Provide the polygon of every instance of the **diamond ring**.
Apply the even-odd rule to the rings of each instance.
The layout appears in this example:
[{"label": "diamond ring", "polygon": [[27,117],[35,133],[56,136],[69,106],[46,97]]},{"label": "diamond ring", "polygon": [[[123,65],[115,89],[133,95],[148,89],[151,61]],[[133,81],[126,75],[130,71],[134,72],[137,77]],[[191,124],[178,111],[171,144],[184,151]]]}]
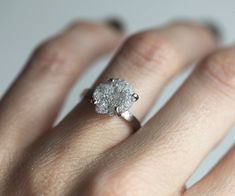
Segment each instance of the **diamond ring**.
[{"label": "diamond ring", "polygon": [[120,78],[112,78],[100,84],[99,85],[90,91],[90,95],[91,103],[95,104],[95,109],[97,113],[102,114],[106,114],[110,116],[114,116],[116,115],[121,117],[125,120],[131,123],[134,129],[137,130],[141,127],[141,125],[139,121],[129,110],[135,101],[136,102],[139,98],[139,97],[137,93],[135,93],[132,87],[127,81],[119,79]]}]

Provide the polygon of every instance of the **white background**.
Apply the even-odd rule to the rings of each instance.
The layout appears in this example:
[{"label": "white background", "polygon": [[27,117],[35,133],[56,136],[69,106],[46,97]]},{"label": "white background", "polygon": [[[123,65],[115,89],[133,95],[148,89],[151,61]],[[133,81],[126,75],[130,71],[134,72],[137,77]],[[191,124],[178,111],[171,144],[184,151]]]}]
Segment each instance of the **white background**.
[{"label": "white background", "polygon": [[[229,0],[218,1],[214,0],[207,1],[203,0],[181,0],[175,1],[171,0],[147,0],[143,1],[125,0],[95,0],[42,0],[38,1],[34,0],[22,0],[18,1],[8,0],[0,0],[0,94],[2,95],[13,79],[22,67],[32,50],[40,41],[53,34],[62,28],[68,23],[77,18],[97,19],[101,20],[110,16],[119,16],[126,22],[129,34],[139,30],[152,26],[156,26],[168,21],[181,18],[188,18],[200,20],[215,20],[222,26],[224,33],[224,42],[230,45],[235,37],[235,1]],[[228,149],[234,143],[235,131],[232,130],[221,144],[207,158],[189,181],[189,185],[201,178]],[[103,59],[87,74],[79,81],[71,93],[62,113],[61,117],[75,105],[79,94],[83,88],[89,87],[95,77],[104,67],[107,63],[110,57]],[[166,101],[176,87],[181,83],[185,76],[183,74],[173,82],[166,90],[163,94],[155,107],[155,111]],[[200,140],[197,144],[200,145]]]}]

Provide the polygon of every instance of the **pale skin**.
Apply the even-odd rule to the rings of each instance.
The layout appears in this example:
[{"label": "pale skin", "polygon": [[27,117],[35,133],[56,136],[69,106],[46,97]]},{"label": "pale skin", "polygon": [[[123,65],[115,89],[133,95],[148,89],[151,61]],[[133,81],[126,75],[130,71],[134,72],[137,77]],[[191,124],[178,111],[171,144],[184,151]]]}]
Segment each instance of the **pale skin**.
[{"label": "pale skin", "polygon": [[[220,48],[218,41],[214,35],[206,26],[193,22],[176,22],[160,27],[144,31],[128,37],[121,32],[102,22],[80,21],[75,23],[64,31],[40,45],[35,51],[22,72],[1,100],[0,107],[0,195],[39,195],[59,196],[65,195],[90,196],[235,196],[235,148],[231,149],[219,163],[201,180],[191,187],[185,189],[185,183],[195,170],[203,159],[223,137],[235,121],[235,46]],[[142,122],[148,113],[163,89],[170,80],[187,66],[195,62],[199,62],[195,69],[189,77],[166,105],[138,130],[133,133],[132,126],[117,116],[111,117],[95,113],[94,106],[87,99],[83,99],[62,121],[55,125],[55,120],[69,91],[75,82],[90,65],[101,56],[114,50],[121,45],[120,49],[104,71],[98,78],[96,84],[112,77],[120,78],[128,81],[134,88],[140,98],[131,108],[131,112]]]}]

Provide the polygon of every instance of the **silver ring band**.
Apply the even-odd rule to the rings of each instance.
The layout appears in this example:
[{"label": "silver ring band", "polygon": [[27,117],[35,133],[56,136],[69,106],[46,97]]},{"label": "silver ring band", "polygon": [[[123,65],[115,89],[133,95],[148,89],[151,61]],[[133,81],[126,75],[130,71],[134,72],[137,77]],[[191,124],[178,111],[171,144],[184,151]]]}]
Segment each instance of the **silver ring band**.
[{"label": "silver ring band", "polygon": [[137,130],[141,128],[141,124],[140,122],[131,112],[127,111],[125,112],[124,112],[119,116],[121,117],[125,120],[131,123],[132,125],[134,130]]}]

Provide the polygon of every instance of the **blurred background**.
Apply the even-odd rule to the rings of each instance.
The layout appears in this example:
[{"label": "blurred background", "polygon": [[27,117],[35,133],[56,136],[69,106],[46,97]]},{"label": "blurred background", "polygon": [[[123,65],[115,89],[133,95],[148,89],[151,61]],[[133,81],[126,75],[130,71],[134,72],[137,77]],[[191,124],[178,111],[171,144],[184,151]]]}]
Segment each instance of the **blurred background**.
[{"label": "blurred background", "polygon": [[[176,1],[164,0],[146,0],[142,1],[132,0],[96,0],[42,0],[38,1],[34,0],[22,0],[18,1],[8,0],[0,0],[0,94],[1,96],[20,70],[35,46],[47,37],[52,35],[66,26],[70,22],[79,18],[99,20],[115,17],[121,18],[125,23],[128,34],[150,27],[160,25],[169,21],[182,18],[185,19],[195,19],[201,21],[209,20],[216,21],[222,28],[224,35],[223,44],[231,44],[235,38],[235,1],[229,0],[218,1],[212,0],[180,0]],[[210,168],[214,165],[233,144],[235,140],[235,129],[232,129],[214,151],[211,152],[188,182],[188,187],[194,183],[207,173]],[[87,73],[82,78],[73,89],[59,119],[60,119],[77,103],[81,91],[90,86],[98,74],[107,64],[111,57],[111,55],[103,58]],[[166,89],[158,101],[151,114],[157,111],[167,100],[188,75],[186,72],[177,77]]]}]

